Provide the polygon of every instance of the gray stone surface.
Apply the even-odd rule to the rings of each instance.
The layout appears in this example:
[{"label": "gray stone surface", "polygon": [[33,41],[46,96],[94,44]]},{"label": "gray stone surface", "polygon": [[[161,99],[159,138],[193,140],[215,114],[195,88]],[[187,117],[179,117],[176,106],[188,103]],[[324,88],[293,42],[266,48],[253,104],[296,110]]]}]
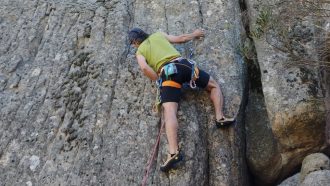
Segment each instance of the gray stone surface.
[{"label": "gray stone surface", "polygon": [[318,171],[311,172],[304,177],[304,180],[300,181],[301,174],[299,173],[295,174],[295,175],[288,178],[279,184],[278,186],[299,186],[323,186],[330,185],[330,171],[328,170],[316,170]]},{"label": "gray stone surface", "polygon": [[[308,154],[324,150],[328,145],[325,139],[326,113],[327,92],[324,88],[327,80],[321,78],[321,71],[329,72],[323,68],[328,64],[322,60],[320,53],[324,44],[326,29],[329,20],[319,15],[312,9],[320,5],[312,6],[304,1],[285,1],[271,0],[267,1],[253,0],[246,1],[249,18],[250,35],[253,39],[257,55],[256,58],[258,63],[261,83],[261,91],[257,93],[250,92],[253,98],[252,105],[248,105],[248,109],[257,111],[257,117],[248,110],[247,123],[247,161],[259,183],[273,183],[290,175],[298,168],[304,157]],[[264,160],[266,158],[270,161]]]},{"label": "gray stone surface", "polygon": [[246,155],[250,170],[256,175],[262,175],[263,180],[265,180],[264,183],[270,184],[273,182],[272,179],[274,175],[279,176],[280,171],[276,170],[270,171],[264,171],[274,167],[281,166],[282,160],[277,147],[277,143],[272,132],[268,117],[264,99],[261,93],[255,90],[251,90],[249,96],[248,105],[246,111],[246,124],[245,126],[247,139],[246,137],[247,146]]},{"label": "gray stone surface", "polygon": [[277,185],[280,186],[298,186],[300,182],[299,180],[300,176],[300,173],[299,173],[295,174],[295,175],[288,178],[279,184]]},{"label": "gray stone surface", "polygon": [[180,128],[179,135],[185,157],[183,165],[177,169],[166,174],[160,172],[159,167],[166,155],[166,139],[163,133],[160,149],[148,180],[148,185],[247,185],[247,177],[244,156],[243,120],[245,83],[245,69],[243,59],[238,50],[244,33],[240,17],[239,1],[154,1],[142,0],[130,1],[106,0],[100,1],[66,0],[54,0],[50,1],[38,0],[27,1],[21,0],[1,0],[0,5],[0,129],[0,185],[139,185],[142,180],[145,167],[158,133],[160,121],[158,117],[151,112],[155,97],[155,85],[142,76],[135,59],[133,50],[128,44],[126,35],[130,28],[138,26],[148,32],[161,31],[177,34],[189,32],[198,27],[205,28],[206,35],[204,39],[176,46],[186,57],[193,50],[193,59],[220,83],[225,97],[225,113],[230,116],[237,116],[237,124],[224,130],[215,129],[213,124],[214,118],[213,109],[206,93],[200,92],[187,92],[179,111]]},{"label": "gray stone surface", "polygon": [[305,157],[302,163],[300,178],[301,183],[304,179],[305,181],[305,177],[312,172],[314,172],[320,170],[330,170],[330,161],[329,157],[328,157],[322,153],[313,153],[315,154],[311,154]]},{"label": "gray stone surface", "polygon": [[297,185],[306,186],[321,186],[330,185],[330,166],[329,157],[322,153],[316,153],[306,156],[303,160],[300,173],[295,174],[295,175],[288,178],[278,185],[279,186],[293,186]]},{"label": "gray stone surface", "polygon": [[[135,50],[128,45],[127,32],[134,27],[139,27],[148,32],[163,31],[174,35],[190,32],[197,28],[205,28],[205,38],[174,46],[186,57],[192,56],[201,68],[208,72],[220,83],[225,99],[225,113],[229,116],[236,116],[237,120],[234,126],[219,130],[214,127],[214,111],[207,94],[201,91],[186,91],[179,110],[179,137],[185,159],[181,166],[167,174],[159,172],[159,165],[166,159],[166,134],[162,134],[160,146],[148,180],[148,185],[250,185],[245,158],[255,179],[253,183],[272,184],[293,173],[307,154],[321,151],[325,146],[325,115],[329,121],[329,72],[325,66],[298,64],[286,66],[286,62],[292,62],[288,53],[277,49],[281,44],[281,38],[272,31],[253,40],[256,50],[251,50],[251,45],[243,45],[251,34],[258,16],[264,3],[277,4],[272,10],[277,13],[286,8],[287,1],[270,0],[266,1],[252,0],[195,0],[191,1],[109,0],[1,0],[0,6],[0,185],[140,185],[148,159],[152,150],[161,123],[159,117],[152,112],[156,89],[154,84],[142,76],[135,59]],[[316,46],[328,46],[318,39],[328,34],[317,29],[329,30],[329,22],[322,19],[313,20],[306,16],[306,20],[298,21],[291,25],[292,30],[287,35],[293,43],[293,53],[316,60],[328,60],[327,53],[322,57]],[[248,69],[251,60],[247,51],[251,51],[256,68]],[[291,3],[298,6],[298,0]],[[250,79],[254,75],[261,77]],[[320,23],[319,28],[313,23]]]},{"label": "gray stone surface", "polygon": [[300,185],[303,186],[323,186],[330,185],[330,170],[319,170],[321,171],[316,171],[311,173],[306,176],[304,180]]}]

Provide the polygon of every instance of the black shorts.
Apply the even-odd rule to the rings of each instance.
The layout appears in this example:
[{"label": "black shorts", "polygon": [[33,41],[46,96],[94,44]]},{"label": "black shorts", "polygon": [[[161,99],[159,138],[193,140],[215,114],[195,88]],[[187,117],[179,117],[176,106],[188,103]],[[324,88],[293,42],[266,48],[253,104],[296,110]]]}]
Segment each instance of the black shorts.
[{"label": "black shorts", "polygon": [[[177,68],[177,73],[170,76],[169,76],[167,80],[171,80],[176,82],[180,84],[181,85],[184,83],[190,82],[191,78],[192,70],[191,71],[192,64],[186,59],[182,59],[179,61],[174,61],[175,64]],[[182,94],[182,93],[181,89],[173,87],[167,86],[162,86],[160,93],[161,98],[160,98],[162,103],[169,102],[179,102],[181,98]],[[207,85],[209,81],[210,77],[210,75],[204,71],[199,69],[199,77],[195,82],[197,87],[204,89]],[[166,77],[164,73],[164,71],[161,75],[161,77],[163,82],[166,81]]]}]

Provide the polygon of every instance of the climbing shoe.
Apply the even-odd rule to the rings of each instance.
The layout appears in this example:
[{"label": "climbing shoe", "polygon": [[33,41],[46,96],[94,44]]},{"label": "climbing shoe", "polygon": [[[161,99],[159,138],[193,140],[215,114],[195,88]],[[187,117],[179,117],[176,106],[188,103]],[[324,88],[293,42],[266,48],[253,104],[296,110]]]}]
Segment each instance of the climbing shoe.
[{"label": "climbing shoe", "polygon": [[219,128],[227,126],[233,123],[234,123],[235,119],[233,118],[227,118],[223,117],[222,119],[218,120],[215,121],[216,127]]},{"label": "climbing shoe", "polygon": [[160,170],[164,172],[166,172],[170,169],[174,167],[177,163],[183,160],[183,156],[181,152],[179,150],[174,154],[168,154],[168,157],[166,161],[163,165],[160,166]]}]

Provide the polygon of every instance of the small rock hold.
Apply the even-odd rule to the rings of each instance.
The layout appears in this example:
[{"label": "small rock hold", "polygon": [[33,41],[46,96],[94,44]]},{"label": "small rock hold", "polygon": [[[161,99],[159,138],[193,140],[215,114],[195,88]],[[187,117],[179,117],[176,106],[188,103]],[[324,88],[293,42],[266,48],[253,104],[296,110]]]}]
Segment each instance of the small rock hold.
[{"label": "small rock hold", "polygon": [[39,68],[37,68],[33,70],[32,75],[33,76],[39,76],[41,72],[41,69]]},{"label": "small rock hold", "polygon": [[17,88],[21,79],[21,77],[20,76],[16,74],[11,81],[10,86],[9,84],[9,88]]},{"label": "small rock hold", "polygon": [[81,93],[81,88],[79,87],[74,87],[73,89],[73,93],[77,96],[79,96]]},{"label": "small rock hold", "polygon": [[101,73],[97,72],[91,75],[93,76],[90,76],[94,79],[96,79],[100,74]]},{"label": "small rock hold", "polygon": [[19,65],[23,60],[21,56],[19,56],[15,55],[11,60],[10,64],[9,62],[8,72],[10,73],[15,71]]},{"label": "small rock hold", "polygon": [[31,181],[27,181],[26,184],[28,186],[32,186],[33,185]]},{"label": "small rock hold", "polygon": [[35,171],[36,167],[38,166],[40,162],[40,158],[37,156],[34,155],[30,157],[30,170]]},{"label": "small rock hold", "polygon": [[0,90],[1,90],[5,87],[7,83],[7,79],[6,76],[0,74]]},{"label": "small rock hold", "polygon": [[78,134],[76,133],[74,133],[70,135],[67,139],[68,142],[70,142],[74,140],[78,137]]},{"label": "small rock hold", "polygon": [[84,29],[83,37],[88,38],[90,38],[91,33],[91,29],[92,29],[90,25],[86,25],[86,27]]}]

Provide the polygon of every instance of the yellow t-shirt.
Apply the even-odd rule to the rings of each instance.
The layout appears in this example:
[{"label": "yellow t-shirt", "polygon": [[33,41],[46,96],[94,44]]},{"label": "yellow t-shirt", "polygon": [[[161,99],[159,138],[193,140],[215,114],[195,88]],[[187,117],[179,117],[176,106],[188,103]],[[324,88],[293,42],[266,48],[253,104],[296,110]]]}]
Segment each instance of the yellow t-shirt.
[{"label": "yellow t-shirt", "polygon": [[166,38],[162,33],[158,32],[156,32],[148,37],[148,38],[141,43],[138,48],[136,54],[144,56],[149,66],[156,72],[157,72],[159,68],[162,64],[180,56],[180,54]]}]

